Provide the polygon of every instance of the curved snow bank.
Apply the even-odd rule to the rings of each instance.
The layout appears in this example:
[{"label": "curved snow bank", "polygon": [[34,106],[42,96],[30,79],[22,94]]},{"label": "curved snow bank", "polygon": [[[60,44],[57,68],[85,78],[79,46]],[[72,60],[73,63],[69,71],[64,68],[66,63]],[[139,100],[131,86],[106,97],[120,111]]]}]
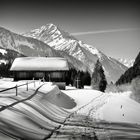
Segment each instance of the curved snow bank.
[{"label": "curved snow bank", "polygon": [[42,93],[43,93],[42,97],[40,99],[41,102],[49,101],[49,102],[58,106],[61,107],[68,109],[71,109],[75,107],[76,105],[76,104],[73,99],[64,93],[60,91],[58,87],[55,85],[48,85],[48,84],[43,86],[38,90]]},{"label": "curved snow bank", "polygon": [[[46,139],[46,137],[50,135],[55,128],[60,126],[65,120],[65,119],[69,114],[69,112],[51,103],[47,100],[44,100],[44,103],[43,101],[43,97],[47,97],[45,95],[58,91],[57,87],[45,84],[40,90],[45,90],[45,86],[50,92],[46,93],[37,92],[37,94],[28,100],[21,102],[20,102],[16,104],[11,107],[9,107],[4,110],[0,111],[0,139],[18,139],[16,138],[22,139],[35,140]],[[13,99],[17,102],[23,99],[22,94],[19,96],[8,97],[3,97],[4,100],[5,98],[4,106],[5,106]],[[0,106],[3,106],[3,103],[0,102]],[[23,93],[28,94],[28,90]]]}]

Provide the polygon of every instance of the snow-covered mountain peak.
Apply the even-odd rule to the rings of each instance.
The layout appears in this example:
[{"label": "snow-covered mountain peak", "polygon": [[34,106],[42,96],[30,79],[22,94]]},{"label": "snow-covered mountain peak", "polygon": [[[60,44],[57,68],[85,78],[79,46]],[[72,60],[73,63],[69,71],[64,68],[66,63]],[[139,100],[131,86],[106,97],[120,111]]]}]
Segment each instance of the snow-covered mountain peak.
[{"label": "snow-covered mountain peak", "polygon": [[43,34],[47,34],[48,35],[55,30],[57,30],[57,26],[55,26],[55,25],[51,23],[49,24],[44,25],[39,28],[31,30],[31,31],[24,34],[22,34],[28,37],[31,37],[36,38],[42,35]]},{"label": "snow-covered mountain peak", "polygon": [[118,58],[118,61],[129,68],[129,67],[133,66],[134,60],[130,60],[122,58]]},{"label": "snow-covered mountain peak", "polygon": [[79,42],[80,46],[81,46],[92,53],[92,54],[97,55],[98,58],[101,59],[102,55],[99,50],[98,50],[94,47],[91,45],[85,44],[84,42],[80,41]]}]

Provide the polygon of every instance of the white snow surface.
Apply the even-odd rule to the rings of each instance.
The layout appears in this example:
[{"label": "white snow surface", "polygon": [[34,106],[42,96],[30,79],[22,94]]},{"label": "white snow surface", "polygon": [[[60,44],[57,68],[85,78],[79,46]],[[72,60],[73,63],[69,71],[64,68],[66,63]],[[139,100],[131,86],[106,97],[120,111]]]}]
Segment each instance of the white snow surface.
[{"label": "white snow surface", "polygon": [[129,68],[129,67],[133,66],[134,62],[134,60],[130,60],[122,58],[119,58],[118,61],[120,62]]},{"label": "white snow surface", "polygon": [[77,110],[77,109],[82,107],[83,106],[89,103],[92,99],[97,97],[98,96],[102,94],[103,93],[99,91],[95,91],[89,88],[83,89],[77,89],[73,88],[69,89],[69,87],[66,88],[69,90],[64,90],[63,92],[69,96],[74,99],[77,104],[77,106],[76,107],[71,110],[74,111],[72,110]]},{"label": "white snow surface", "polygon": [[[71,87],[66,87],[66,90],[62,90],[60,91],[58,87],[52,83],[46,82],[45,83],[38,81],[35,88],[33,83],[29,85],[29,91],[26,91],[26,85],[22,87],[18,88],[18,96],[15,96],[15,89],[11,91],[0,93],[0,96],[5,96],[2,98],[0,98],[0,105],[3,106],[9,105],[13,103],[29,96],[33,94],[35,90],[41,85],[44,84],[43,86],[39,88],[39,91],[32,99],[25,102],[21,102],[15,105],[0,112],[0,121],[3,123],[0,123],[0,128],[2,128],[3,132],[7,132],[6,136],[10,136],[8,134],[15,136],[22,136],[26,136],[26,139],[34,139],[39,140],[44,138],[45,136],[50,134],[49,129],[53,130],[61,125],[57,122],[65,122],[66,117],[68,117],[71,112],[77,113],[83,115],[87,115],[93,119],[93,121],[97,121],[104,120],[110,122],[123,122],[135,124],[140,124],[140,104],[129,98],[130,92],[118,93],[103,93],[97,90],[93,90],[89,87],[85,87],[84,89],[78,89]],[[4,88],[12,87],[16,85],[22,84],[28,82],[26,81],[11,82],[11,79],[0,79],[0,91]],[[75,125],[73,128],[78,129]],[[21,133],[18,135],[17,131]],[[0,132],[0,139],[2,135]],[[82,129],[81,131],[78,133],[82,133]],[[74,107],[71,109],[72,105]]]},{"label": "white snow surface", "polygon": [[[89,89],[84,89],[78,90],[74,89],[72,90],[66,90],[63,92],[73,98],[77,104],[77,106],[72,110],[77,110],[78,108],[82,108],[77,112],[83,114],[88,115],[94,119],[101,120],[103,120],[111,122],[124,122],[129,123],[140,124],[140,104],[133,100],[129,97],[131,93],[132,92],[116,93],[103,93],[95,90]],[[84,106],[85,105],[87,106]]]},{"label": "white snow surface", "polygon": [[43,57],[19,57],[21,58],[16,58],[14,61],[10,70],[14,71],[15,69],[15,71],[22,70],[42,70],[47,71],[52,70],[56,71],[57,70],[68,70],[69,68],[68,69],[68,64],[66,60],[67,59],[56,57],[47,57],[49,58]]},{"label": "white snow surface", "polygon": [[[133,124],[140,124],[140,104],[136,102],[129,98],[130,92],[118,93],[103,93],[99,91],[93,90],[89,87],[85,87],[85,89],[78,89],[71,87],[66,87],[66,90],[60,91],[58,87],[52,83],[36,81],[36,86],[33,85],[35,83],[29,84],[29,91],[26,90],[26,85],[22,87],[18,88],[18,96],[15,96],[15,89],[5,92],[0,92],[0,106],[6,106],[14,103],[28,97],[33,94],[38,87],[40,87],[38,92],[32,99],[22,102],[16,104],[9,108],[4,109],[0,113],[0,130],[5,133],[0,133],[0,139],[8,139],[12,138],[10,136],[27,139],[42,140],[52,132],[51,130],[56,130],[56,128],[63,130],[64,133],[68,131],[72,135],[76,130],[79,131],[79,135],[83,133],[83,127],[81,127],[76,125],[72,127],[63,124],[67,118],[68,123],[72,123],[72,126],[74,120],[78,125],[80,121],[78,117],[76,120],[76,116],[82,115],[80,116],[86,115],[89,117],[93,118],[93,122],[97,120],[97,123],[103,120],[108,121],[110,125],[112,122],[125,122]],[[10,82],[13,80],[11,79],[0,79],[0,90],[18,85],[22,84],[28,82],[26,81]],[[104,134],[108,136],[107,130],[103,130]],[[71,118],[68,118],[71,113],[72,113]],[[92,131],[89,133],[93,133],[93,129]],[[135,130],[136,132],[139,128]],[[124,129],[125,133],[127,131]],[[75,117],[72,116],[75,115]],[[103,137],[105,139],[107,138]]]},{"label": "white snow surface", "polygon": [[88,45],[84,43],[81,41],[79,41],[80,46],[84,47],[84,48],[90,52],[95,55],[97,55],[97,56],[100,60],[102,56],[100,52],[95,48],[91,45]]},{"label": "white snow surface", "polygon": [[8,62],[7,60],[2,60],[4,59],[0,60],[0,64],[4,63],[5,64],[9,63]]},{"label": "white snow surface", "polygon": [[100,115],[100,119],[101,119],[111,122],[125,122],[137,124],[140,124],[140,104],[130,98],[129,95],[130,92],[123,92],[125,93],[115,94],[110,94],[110,97],[108,99],[106,104],[100,108],[98,109],[96,113]]},{"label": "white snow surface", "polygon": [[0,49],[0,53],[2,53],[2,55],[8,54],[7,53],[7,51],[3,49]]},{"label": "white snow surface", "polygon": [[[76,111],[77,113],[87,115],[96,120],[101,121],[99,120],[104,120],[110,122],[122,122],[136,124],[140,124],[140,104],[132,99],[130,97],[131,92],[115,93],[103,93],[99,91],[91,89],[90,87],[86,87],[83,89],[77,89],[73,87],[66,87],[66,90],[64,90],[60,91],[56,86],[49,82],[48,83],[44,83],[46,84],[40,88],[39,91],[44,94],[43,98],[39,101],[49,101],[54,104],[58,106],[70,108],[73,106],[75,101],[76,105],[75,107],[71,109],[66,109],[71,112]],[[26,82],[27,81],[11,82],[11,80],[7,80],[1,79],[0,82],[0,89],[5,88],[12,87],[16,85],[19,85]],[[40,82],[39,81],[37,85],[36,83],[36,88],[42,83]],[[34,84],[31,84],[30,87],[34,88]],[[22,88],[26,88],[26,86]],[[0,100],[4,102],[6,101]]]}]

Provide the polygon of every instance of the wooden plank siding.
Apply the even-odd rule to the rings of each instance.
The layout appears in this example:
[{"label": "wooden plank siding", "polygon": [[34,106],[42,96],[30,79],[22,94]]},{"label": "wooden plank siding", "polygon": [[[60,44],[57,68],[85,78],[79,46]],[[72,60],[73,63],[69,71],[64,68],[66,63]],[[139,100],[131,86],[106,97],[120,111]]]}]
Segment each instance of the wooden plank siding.
[{"label": "wooden plank siding", "polygon": [[45,81],[58,82],[65,82],[67,74],[67,71],[14,71],[14,81],[23,80],[29,80],[36,79],[34,80],[43,79],[43,77]]}]

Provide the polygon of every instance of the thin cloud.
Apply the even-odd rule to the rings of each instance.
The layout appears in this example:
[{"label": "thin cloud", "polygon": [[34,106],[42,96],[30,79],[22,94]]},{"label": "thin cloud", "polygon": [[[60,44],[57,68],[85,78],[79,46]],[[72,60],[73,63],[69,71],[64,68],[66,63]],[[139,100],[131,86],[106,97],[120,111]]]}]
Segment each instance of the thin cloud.
[{"label": "thin cloud", "polygon": [[130,31],[133,30],[131,31],[136,30],[140,30],[140,28],[127,28],[123,29],[117,29],[103,30],[95,31],[81,32],[71,33],[71,35],[79,36],[82,35],[95,34],[109,33],[118,32]]}]

